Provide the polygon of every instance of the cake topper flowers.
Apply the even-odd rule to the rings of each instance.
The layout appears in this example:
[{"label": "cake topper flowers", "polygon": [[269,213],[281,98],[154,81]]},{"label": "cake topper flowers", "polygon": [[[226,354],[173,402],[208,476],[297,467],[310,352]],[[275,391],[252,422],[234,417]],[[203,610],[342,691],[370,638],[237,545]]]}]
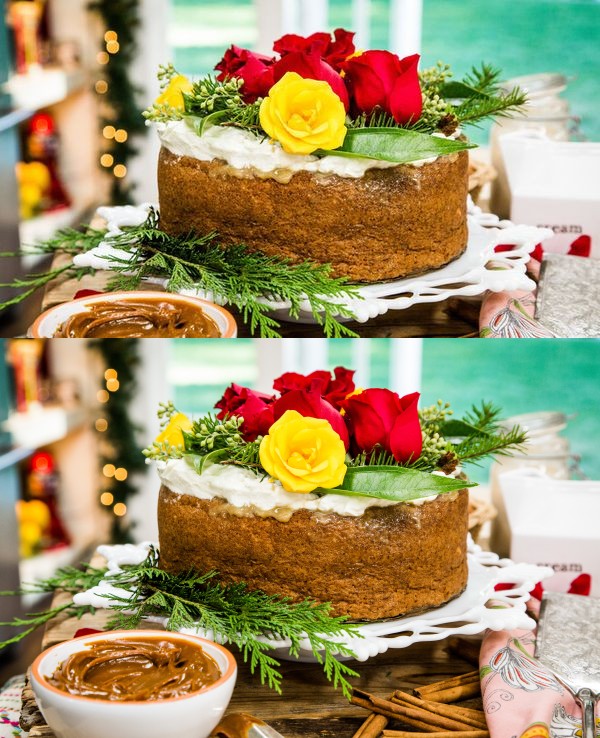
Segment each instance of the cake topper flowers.
[{"label": "cake topper flowers", "polygon": [[170,403],[162,406],[159,413],[165,428],[144,453],[148,458],[162,461],[185,458],[200,475],[212,465],[237,466],[263,478],[271,478],[288,492],[372,497],[400,502],[453,491],[474,485],[459,474],[461,467],[487,456],[506,454],[524,442],[524,433],[517,427],[507,431],[500,429],[497,409],[486,403],[475,407],[461,419],[453,419],[449,405],[440,401],[431,407],[418,409],[419,393],[412,393],[402,397],[387,388],[356,388],[351,370],[338,366],[333,372],[317,371],[307,375],[287,372],[274,381],[274,394],[259,393],[232,383],[214,407],[220,412],[191,421]]},{"label": "cake topper flowers", "polygon": [[165,123],[185,119],[199,136],[212,125],[239,127],[259,136],[267,136],[287,153],[371,158],[400,163],[457,152],[474,146],[458,134],[460,128],[488,117],[510,115],[527,102],[524,93],[516,88],[507,93],[501,91],[498,70],[483,64],[458,81],[452,79],[450,68],[442,63],[419,72],[419,55],[415,54],[402,58],[388,50],[357,50],[352,32],[337,28],[333,34],[318,32],[306,37],[288,34],[275,41],[272,56],[260,54],[232,45],[215,65],[216,77],[209,75],[193,83],[170,66],[161,67],[159,75],[163,89],[156,101],[144,114],[149,120]]}]

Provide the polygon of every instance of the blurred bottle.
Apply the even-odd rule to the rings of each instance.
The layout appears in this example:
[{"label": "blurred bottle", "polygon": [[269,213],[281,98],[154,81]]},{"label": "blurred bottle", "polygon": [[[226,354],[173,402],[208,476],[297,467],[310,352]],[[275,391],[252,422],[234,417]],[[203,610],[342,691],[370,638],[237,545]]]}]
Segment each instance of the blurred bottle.
[{"label": "blurred bottle", "polygon": [[510,555],[510,534],[507,517],[499,481],[499,475],[515,469],[534,469],[540,473],[556,479],[568,479],[578,468],[578,458],[571,453],[569,441],[559,433],[567,427],[568,418],[565,414],[558,412],[538,412],[513,416],[503,423],[507,428],[518,425],[527,432],[528,440],[521,452],[516,452],[508,456],[499,458],[493,462],[490,471],[491,499],[498,512],[497,516],[492,523],[490,542],[490,549],[504,557]]},{"label": "blurred bottle", "polygon": [[500,137],[520,131],[552,140],[563,141],[580,137],[578,125],[579,120],[571,114],[568,101],[559,96],[566,88],[569,80],[564,75],[557,73],[542,73],[512,78],[502,85],[507,92],[518,86],[527,93],[528,102],[521,113],[509,118],[505,118],[493,124],[490,133],[490,148],[491,162],[497,172],[497,178],[491,183],[490,210],[501,218],[510,218],[511,197],[500,145]]}]

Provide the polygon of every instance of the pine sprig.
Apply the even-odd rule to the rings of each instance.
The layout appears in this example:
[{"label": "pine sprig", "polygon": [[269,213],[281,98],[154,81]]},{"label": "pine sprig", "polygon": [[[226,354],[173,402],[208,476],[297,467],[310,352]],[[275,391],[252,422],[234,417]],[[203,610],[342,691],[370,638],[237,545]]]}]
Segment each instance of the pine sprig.
[{"label": "pine sprig", "polygon": [[[123,595],[105,594],[114,614],[107,625],[111,629],[134,629],[148,616],[166,617],[166,629],[175,631],[185,628],[200,629],[219,642],[236,644],[253,673],[257,672],[261,680],[280,694],[282,678],[279,661],[271,654],[274,646],[265,640],[290,640],[290,654],[297,655],[307,640],[317,660],[323,665],[325,676],[349,698],[352,689],[347,679],[358,675],[354,670],[336,659],[336,655],[355,656],[349,647],[335,641],[360,636],[358,626],[347,622],[344,617],[332,617],[329,603],[318,604],[308,600],[293,604],[288,598],[250,590],[242,583],[224,585],[217,582],[217,572],[180,574],[174,575],[160,569],[158,551],[152,548],[146,560],[139,565],[124,566],[122,571],[116,573],[86,565],[82,571],[71,568],[62,569],[57,575],[23,591],[79,591],[96,585],[102,580],[123,591]],[[0,649],[24,637],[62,613],[79,617],[94,610],[89,606],[77,606],[70,602],[47,611],[2,624],[28,629],[0,645]]]},{"label": "pine sprig", "polygon": [[479,460],[486,457],[505,456],[511,455],[520,449],[526,441],[526,435],[518,426],[506,432],[489,435],[475,435],[467,437],[457,445],[454,446],[454,451],[462,464],[468,463],[472,463],[476,464]]},{"label": "pine sprig", "polygon": [[476,124],[482,120],[490,117],[497,118],[509,117],[520,110],[527,102],[527,96],[518,88],[516,88],[501,96],[485,97],[475,97],[464,100],[462,103],[453,109],[454,114],[462,125],[471,124]]},{"label": "pine sprig", "polygon": [[[61,231],[48,241],[31,247],[31,253],[66,254],[70,256],[87,251],[105,242],[127,253],[125,257],[106,255],[107,267],[116,272],[107,285],[108,291],[138,289],[146,278],[162,278],[166,280],[166,291],[202,290],[218,303],[236,305],[253,334],[263,337],[279,337],[280,324],[272,315],[266,300],[289,301],[291,318],[297,318],[302,309],[309,309],[327,337],[356,337],[355,333],[337,318],[355,318],[351,309],[343,303],[347,298],[360,299],[358,288],[347,283],[346,279],[331,277],[331,265],[305,261],[298,264],[257,251],[251,252],[242,244],[228,246],[221,244],[216,232],[202,236],[171,236],[158,229],[158,212],[152,209],[145,224],[127,229],[123,234],[108,236],[105,231],[90,229],[84,232],[68,229]],[[47,272],[32,275],[0,285],[18,290],[14,297],[0,304],[0,311],[20,302],[58,277],[80,279],[97,271],[89,267],[77,267],[70,262]]]}]

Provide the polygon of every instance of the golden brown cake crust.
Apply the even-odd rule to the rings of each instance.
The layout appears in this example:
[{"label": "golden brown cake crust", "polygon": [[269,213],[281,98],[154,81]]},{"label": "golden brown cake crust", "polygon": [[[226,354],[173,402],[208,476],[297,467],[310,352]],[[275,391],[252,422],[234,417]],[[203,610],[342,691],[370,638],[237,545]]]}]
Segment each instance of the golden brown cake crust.
[{"label": "golden brown cake crust", "polygon": [[222,582],[245,582],[250,588],[289,597],[296,601],[310,598],[320,602],[331,601],[334,614],[348,616],[352,619],[375,619],[395,617],[439,606],[461,593],[467,582],[466,550],[468,494],[466,490],[444,495],[420,505],[402,504],[386,507],[371,507],[359,518],[297,510],[286,523],[271,517],[231,515],[231,508],[223,499],[202,500],[190,495],[177,495],[163,485],[160,490],[158,508],[160,563],[165,570],[173,572],[218,570]]},{"label": "golden brown cake crust", "polygon": [[331,263],[336,276],[345,276],[354,281],[377,281],[398,278],[438,268],[456,258],[464,251],[467,241],[466,206],[468,187],[468,153],[464,152],[439,157],[436,161],[420,166],[402,165],[386,169],[370,169],[359,179],[299,171],[287,183],[245,175],[219,160],[205,162],[186,156],[178,157],[163,147],[159,156],[158,179],[161,228],[171,234],[206,233],[217,230],[224,244],[245,243],[248,247],[296,261],[308,259],[321,263]]}]

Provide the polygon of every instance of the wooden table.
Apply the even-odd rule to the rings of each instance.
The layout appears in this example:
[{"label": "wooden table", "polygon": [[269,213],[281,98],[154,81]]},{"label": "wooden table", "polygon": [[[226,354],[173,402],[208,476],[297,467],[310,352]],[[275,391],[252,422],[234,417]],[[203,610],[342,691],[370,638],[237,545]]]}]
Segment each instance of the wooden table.
[{"label": "wooden table", "polygon": [[[348,703],[339,690],[334,690],[324,677],[321,667],[311,664],[288,662],[282,662],[283,696],[262,685],[257,677],[253,677],[239,655],[232,649],[238,661],[239,675],[228,712],[246,712],[261,718],[287,738],[351,738],[368,715],[366,711]],[[449,652],[446,640],[436,642],[416,644],[406,649],[392,649],[387,653],[355,665],[361,678],[352,680],[352,685],[386,699],[394,689],[407,689],[471,671],[474,664]],[[93,615],[86,615],[80,620],[72,618],[56,619],[46,630],[43,642],[44,648],[71,638],[80,627],[102,629],[108,617],[107,611],[98,611]],[[26,686],[22,718],[30,722],[30,738],[54,738],[54,733],[45,725],[30,691]],[[53,605],[65,602],[68,595],[56,595]],[[465,705],[476,706],[472,701]]]},{"label": "wooden table", "polygon": [[[483,295],[475,298],[455,298],[437,303],[419,304],[404,310],[391,311],[364,324],[353,322],[347,324],[362,337],[477,337],[479,313]],[[48,285],[44,294],[43,309],[71,300],[78,291],[84,289],[103,291],[111,275],[107,272],[99,272],[94,276],[86,276],[82,280],[68,279],[58,280]],[[282,323],[281,332],[282,337],[323,337],[322,331],[318,326],[293,323]],[[238,336],[243,337],[251,336],[248,327],[244,324],[238,311],[228,306],[238,323]],[[64,255],[54,259],[53,268],[66,263]],[[148,286],[148,289],[160,289],[156,287]]]}]

